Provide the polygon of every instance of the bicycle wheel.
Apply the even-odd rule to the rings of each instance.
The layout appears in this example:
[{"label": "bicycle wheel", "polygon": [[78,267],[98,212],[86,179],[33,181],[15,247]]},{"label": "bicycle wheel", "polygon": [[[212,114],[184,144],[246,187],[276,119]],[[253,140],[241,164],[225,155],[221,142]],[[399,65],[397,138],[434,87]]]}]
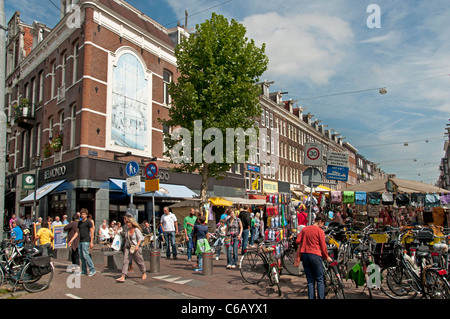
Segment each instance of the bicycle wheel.
[{"label": "bicycle wheel", "polygon": [[325,298],[328,299],[345,299],[345,294],[343,286],[333,269],[327,268],[324,273],[325,291]]},{"label": "bicycle wheel", "polygon": [[282,295],[280,286],[279,275],[278,271],[276,266],[272,267],[271,267],[269,274],[269,277],[272,285],[276,285],[278,290],[278,295],[280,296]]},{"label": "bicycle wheel", "polygon": [[425,293],[425,297],[428,299],[449,299],[450,295],[450,289],[447,282],[445,280],[435,269],[427,269],[425,272],[425,281],[424,285]]},{"label": "bicycle wheel", "polygon": [[264,277],[267,273],[268,269],[268,264],[264,256],[257,252],[253,251],[247,251],[242,257],[239,264],[240,268],[241,275],[243,280],[251,284],[256,284],[260,282]]},{"label": "bicycle wheel", "polygon": [[345,297],[344,286],[343,286],[341,274],[340,274],[338,269],[337,266],[333,266],[332,269],[331,273],[332,273],[331,279],[333,284],[335,294],[337,299],[345,299]]},{"label": "bicycle wheel", "polygon": [[381,279],[381,284],[380,288],[383,293],[389,297],[393,299],[412,299],[416,297],[418,293],[412,286],[413,284],[413,279],[407,270],[400,266],[393,267],[385,268],[381,269],[380,273]]},{"label": "bicycle wheel", "polygon": [[283,269],[284,269],[289,273],[287,274],[295,276],[299,276],[301,275],[300,268],[294,266],[296,251],[294,248],[288,248],[288,249],[284,251],[281,260]]},{"label": "bicycle wheel", "polygon": [[24,266],[24,267],[21,273],[21,278],[22,284],[25,290],[32,293],[42,291],[48,288],[53,278],[54,273],[54,269],[53,264],[50,272],[44,275],[40,276],[36,276],[32,275],[31,268],[31,264],[29,263]]}]

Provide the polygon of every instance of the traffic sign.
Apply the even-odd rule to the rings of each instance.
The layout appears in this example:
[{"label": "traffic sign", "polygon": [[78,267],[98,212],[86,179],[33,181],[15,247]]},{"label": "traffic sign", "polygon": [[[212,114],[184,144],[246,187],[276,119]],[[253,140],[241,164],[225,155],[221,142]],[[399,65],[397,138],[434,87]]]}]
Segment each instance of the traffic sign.
[{"label": "traffic sign", "polygon": [[338,166],[328,165],[327,168],[326,178],[330,180],[346,181],[348,180],[348,176],[349,168],[347,167]]},{"label": "traffic sign", "polygon": [[323,145],[318,143],[305,143],[305,150],[304,165],[309,166],[322,166],[323,149]]},{"label": "traffic sign", "polygon": [[152,179],[156,178],[156,177],[158,173],[158,168],[156,164],[154,163],[150,163],[146,165],[145,169],[145,173],[148,179]]},{"label": "traffic sign", "polygon": [[126,168],[126,172],[128,176],[132,177],[138,174],[139,170],[139,164],[135,161],[131,161],[127,163]]},{"label": "traffic sign", "polygon": [[325,153],[327,154],[326,160],[328,165],[332,166],[336,166],[349,167],[349,155],[348,153],[327,151],[329,152]]},{"label": "traffic sign", "polygon": [[159,184],[159,179],[150,179],[145,181],[145,191],[147,192],[151,192],[158,191],[160,189]]},{"label": "traffic sign", "polygon": [[140,180],[140,176],[134,176],[126,179],[127,193],[129,194],[133,194],[141,192]]},{"label": "traffic sign", "polygon": [[323,179],[322,174],[317,168],[310,167],[305,170],[302,175],[302,181],[304,185],[307,185],[311,187],[310,183],[315,183],[319,184],[322,183]]}]

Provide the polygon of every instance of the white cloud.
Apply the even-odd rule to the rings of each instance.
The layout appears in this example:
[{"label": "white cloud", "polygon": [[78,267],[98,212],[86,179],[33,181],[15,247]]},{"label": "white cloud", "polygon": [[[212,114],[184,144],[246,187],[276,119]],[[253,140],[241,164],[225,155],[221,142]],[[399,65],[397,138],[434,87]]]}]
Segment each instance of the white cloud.
[{"label": "white cloud", "polygon": [[317,84],[326,84],[336,73],[339,65],[347,54],[344,48],[352,45],[353,39],[353,33],[348,23],[339,18],[320,14],[298,14],[282,15],[276,12],[247,16],[242,22],[247,29],[247,36],[260,45],[266,42],[266,53],[269,58],[269,69],[267,73],[275,79],[284,77],[300,79],[305,82],[311,81]]}]

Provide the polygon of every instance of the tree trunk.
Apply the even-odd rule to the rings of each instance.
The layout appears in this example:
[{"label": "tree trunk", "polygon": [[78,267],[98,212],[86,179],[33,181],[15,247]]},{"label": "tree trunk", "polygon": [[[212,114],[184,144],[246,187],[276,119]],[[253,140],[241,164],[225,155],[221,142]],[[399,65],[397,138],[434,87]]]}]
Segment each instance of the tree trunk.
[{"label": "tree trunk", "polygon": [[200,195],[200,200],[201,198],[200,205],[200,209],[204,214],[203,210],[204,204],[208,203],[207,202],[208,178],[209,180],[209,168],[208,163],[203,163],[202,176],[201,186]]}]

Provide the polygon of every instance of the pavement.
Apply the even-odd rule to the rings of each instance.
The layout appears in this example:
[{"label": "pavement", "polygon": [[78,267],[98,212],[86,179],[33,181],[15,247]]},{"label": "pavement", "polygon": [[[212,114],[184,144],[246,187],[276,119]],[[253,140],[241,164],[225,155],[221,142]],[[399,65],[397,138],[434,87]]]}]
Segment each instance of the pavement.
[{"label": "pavement", "polygon": [[[244,282],[238,269],[226,269],[226,255],[222,253],[218,261],[213,259],[212,275],[206,276],[201,272],[194,272],[195,255],[190,263],[185,254],[179,254],[177,260],[166,258],[164,254],[160,257],[160,268],[158,273],[150,273],[150,262],[146,260],[147,274],[147,280],[141,280],[142,275],[135,264],[134,272],[130,273],[124,283],[117,283],[115,279],[120,277],[121,271],[117,269],[109,269],[106,256],[102,259],[97,252],[95,261],[96,273],[94,277],[81,276],[67,270],[71,263],[64,256],[54,259],[55,275],[48,290],[37,293],[25,293],[21,288],[12,296],[18,299],[30,300],[35,299],[89,299],[117,299],[140,300],[144,299],[153,300],[176,299],[193,300],[246,300],[250,299],[263,300],[294,300],[307,299],[306,278],[302,277],[283,274],[280,279],[282,295],[278,297],[277,287],[271,287],[267,278],[263,279],[261,283],[254,285]],[[362,287],[357,287],[350,281],[345,281],[346,299],[369,299],[369,293]],[[382,292],[376,289],[373,293],[373,299],[390,299]],[[12,297],[9,293],[2,297]]]}]

